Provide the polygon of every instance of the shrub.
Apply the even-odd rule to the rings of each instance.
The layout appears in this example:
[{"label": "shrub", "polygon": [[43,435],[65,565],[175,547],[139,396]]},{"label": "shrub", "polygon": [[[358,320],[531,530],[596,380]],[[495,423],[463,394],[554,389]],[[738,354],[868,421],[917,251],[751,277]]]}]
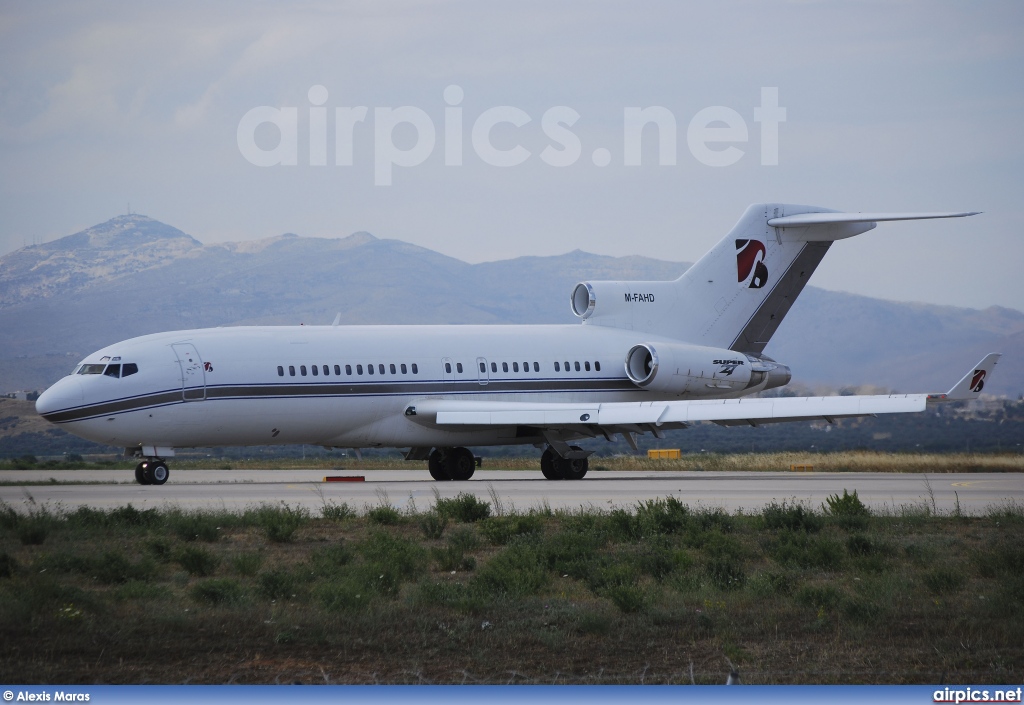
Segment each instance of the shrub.
[{"label": "shrub", "polygon": [[711,557],[705,564],[705,572],[713,585],[722,590],[740,589],[746,581],[746,574],[742,563],[738,558],[727,556]]},{"label": "shrub", "polygon": [[786,531],[779,533],[778,537],[768,545],[768,551],[776,561],[785,564],[790,564],[805,568],[818,568],[832,570],[839,568],[842,564],[844,557],[843,546],[836,541],[822,537],[811,537],[802,532]]},{"label": "shrub", "polygon": [[1011,576],[1018,576],[1024,574],[1024,545],[1007,538],[990,543],[986,548],[976,554],[975,559],[981,575],[990,578],[1004,575]]},{"label": "shrub", "polygon": [[472,582],[473,588],[487,595],[498,596],[521,597],[538,593],[548,583],[549,575],[543,564],[537,548],[531,544],[520,540],[512,543],[477,570]]},{"label": "shrub", "polygon": [[18,564],[15,558],[7,553],[6,551],[0,551],[0,578],[12,578],[18,569]]},{"label": "shrub", "polygon": [[303,507],[290,507],[283,503],[279,506],[262,506],[256,513],[256,518],[259,525],[263,530],[268,540],[278,543],[291,542],[294,532],[309,520],[309,512]]},{"label": "shrub", "polygon": [[385,526],[396,525],[401,522],[402,517],[398,510],[391,506],[382,504],[367,511],[366,515],[370,522],[376,524]]},{"label": "shrub", "polygon": [[637,506],[636,517],[637,527],[642,534],[649,535],[679,533],[690,524],[690,513],[689,508],[674,497],[670,496],[664,499],[658,498],[642,502]]},{"label": "shrub", "polygon": [[237,603],[243,600],[244,591],[240,583],[233,579],[227,578],[209,579],[200,581],[192,587],[191,595],[198,601],[216,605]]},{"label": "shrub", "polygon": [[784,501],[780,504],[773,501],[762,509],[762,520],[765,528],[773,530],[784,529],[791,531],[802,531],[806,533],[817,533],[822,527],[822,519],[811,510],[798,503],[788,504]]},{"label": "shrub", "polygon": [[799,603],[811,607],[822,609],[831,609],[840,605],[842,601],[842,595],[836,588],[829,586],[808,585],[800,588],[795,595],[795,600]]},{"label": "shrub", "polygon": [[467,556],[464,550],[457,546],[452,545],[448,545],[444,547],[431,549],[431,554],[439,569],[443,571],[456,571],[461,570],[466,571],[473,570],[476,565],[476,559],[472,556]]},{"label": "shrub", "polygon": [[118,551],[107,551],[98,559],[93,562],[92,574],[103,584],[117,584],[132,581],[147,582],[153,579],[156,572],[156,567],[151,561],[144,560],[134,564]]},{"label": "shrub", "polygon": [[344,543],[341,542],[313,551],[310,557],[311,566],[317,575],[326,576],[336,576],[341,572],[341,568],[349,564],[353,558],[353,554]]},{"label": "shrub", "polygon": [[296,581],[295,576],[289,572],[284,570],[271,570],[260,575],[257,581],[257,589],[259,594],[265,598],[274,600],[286,598],[294,596]]},{"label": "shrub", "polygon": [[635,585],[615,585],[608,588],[604,591],[604,596],[608,597],[623,613],[633,613],[642,612],[646,610],[648,606],[648,597],[645,591],[641,588]]},{"label": "shrub", "polygon": [[419,519],[419,525],[425,537],[429,539],[440,539],[442,536],[448,524],[448,518],[435,512],[427,512]]},{"label": "shrub", "polygon": [[17,534],[20,540],[23,545],[40,545],[44,543],[49,534],[51,527],[51,523],[48,517],[42,516],[32,516],[23,519],[17,528]]},{"label": "shrub", "polygon": [[182,540],[190,542],[194,541],[215,542],[220,536],[220,527],[215,516],[198,511],[185,512],[178,510],[172,510],[167,515],[167,522],[172,532]]},{"label": "shrub", "polygon": [[190,575],[202,577],[210,575],[215,571],[220,562],[217,557],[202,547],[196,546],[186,546],[176,555],[176,560]]},{"label": "shrub", "polygon": [[257,573],[263,562],[263,555],[258,552],[244,552],[233,556],[231,560],[232,568],[240,575],[247,577],[252,577]]},{"label": "shrub", "polygon": [[768,597],[778,595],[787,595],[791,593],[795,584],[795,580],[789,573],[768,571],[755,574],[747,583],[751,592],[760,597]]},{"label": "shrub", "polygon": [[314,591],[314,595],[319,603],[328,611],[352,611],[365,609],[371,603],[372,593],[365,587],[352,580],[347,580],[326,582],[317,585]]},{"label": "shrub", "polygon": [[356,515],[356,511],[346,503],[336,504],[332,502],[324,502],[321,510],[321,514],[323,518],[330,521],[339,522],[352,518]]},{"label": "shrub", "polygon": [[473,494],[466,492],[461,492],[454,498],[447,499],[438,497],[435,506],[435,510],[439,515],[450,518],[463,523],[470,523],[480,521],[489,517],[491,506],[489,502],[481,501]]},{"label": "shrub", "polygon": [[412,580],[425,570],[427,555],[426,550],[414,541],[396,537],[384,531],[377,531],[357,548],[371,567],[371,572],[378,567],[384,572],[394,572],[399,579]]},{"label": "shrub", "polygon": [[822,506],[824,511],[833,516],[861,516],[865,517],[870,516],[870,511],[867,506],[863,504],[859,498],[856,490],[850,495],[845,488],[841,498],[837,493],[826,498],[826,502]]},{"label": "shrub", "polygon": [[544,528],[542,518],[534,514],[526,514],[487,518],[479,524],[481,534],[491,543],[495,545],[505,545],[515,537],[537,534]]},{"label": "shrub", "polygon": [[925,573],[923,577],[923,581],[926,587],[935,595],[959,591],[966,585],[967,579],[963,572],[951,566],[935,568]]},{"label": "shrub", "polygon": [[171,594],[168,588],[164,585],[134,580],[130,580],[117,588],[114,594],[117,599],[122,600],[147,600],[165,598]]},{"label": "shrub", "polygon": [[686,551],[681,549],[676,549],[664,539],[660,540],[656,539],[645,543],[635,555],[635,563],[642,573],[649,575],[659,582],[663,580],[670,574],[676,571],[688,569],[692,564],[692,559]]},{"label": "shrub", "polygon": [[145,543],[146,550],[160,563],[167,563],[173,559],[173,553],[171,545],[169,541],[161,536],[150,540]]}]

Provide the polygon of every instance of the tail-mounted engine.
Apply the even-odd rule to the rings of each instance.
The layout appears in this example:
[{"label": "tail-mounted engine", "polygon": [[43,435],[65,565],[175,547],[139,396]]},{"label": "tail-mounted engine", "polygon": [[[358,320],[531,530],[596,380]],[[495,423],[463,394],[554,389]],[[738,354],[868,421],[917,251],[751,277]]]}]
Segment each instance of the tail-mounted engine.
[{"label": "tail-mounted engine", "polygon": [[732,392],[746,394],[786,385],[791,379],[791,369],[768,358],[744,354],[729,350],[673,343],[642,343],[632,347],[626,355],[625,370],[630,380],[639,387],[654,392],[692,397],[719,396]]}]

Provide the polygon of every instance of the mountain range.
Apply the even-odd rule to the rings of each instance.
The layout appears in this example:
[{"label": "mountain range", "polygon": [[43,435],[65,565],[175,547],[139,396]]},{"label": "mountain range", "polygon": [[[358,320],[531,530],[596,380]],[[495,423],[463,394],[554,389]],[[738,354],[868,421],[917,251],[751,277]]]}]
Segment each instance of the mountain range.
[{"label": "mountain range", "polygon": [[[340,311],[342,324],[391,323],[574,323],[568,296],[578,281],[608,279],[658,280],[678,278],[690,265],[641,257],[610,257],[581,252],[471,264],[412,244],[360,232],[341,238],[311,238],[288,234],[255,241],[206,245],[177,229],[146,216],[122,215],[71,236],[20,249],[0,259],[0,392],[44,388],[69,371],[84,355],[111,342],[157,331],[226,325],[267,324],[329,324]],[[796,382],[832,387],[873,385],[903,391],[943,391],[987,351],[1004,352],[1004,357],[986,392],[1016,397],[1024,391],[1024,312],[995,306],[983,310],[889,301],[807,287],[765,351],[793,368]]]}]

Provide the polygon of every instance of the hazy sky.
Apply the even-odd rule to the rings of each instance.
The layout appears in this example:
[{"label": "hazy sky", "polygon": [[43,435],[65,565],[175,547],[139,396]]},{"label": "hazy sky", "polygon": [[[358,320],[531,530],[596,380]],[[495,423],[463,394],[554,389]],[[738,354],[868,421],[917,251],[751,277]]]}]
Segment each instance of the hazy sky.
[{"label": "hazy sky", "polygon": [[[1024,239],[1020,220],[1024,166],[1024,2],[757,2],[438,2],[0,3],[0,254],[80,230],[131,209],[182,229],[205,243],[263,238],[287,232],[332,238],[361,230],[422,245],[470,262],[574,250],[693,261],[724,235],[750,202],[777,201],[864,211],[982,210],[969,220],[890,224],[835,246],[811,282],[819,286],[886,298],[979,307],[995,304],[1024,309]],[[626,110],[654,106],[675,121],[675,150],[653,123],[642,132],[641,166],[628,165]],[[775,88],[786,117],[778,126],[778,165],[762,164],[766,122],[754,121],[764,88]],[[294,146],[277,140],[292,129],[266,122],[239,134],[243,117],[262,105],[295,117]],[[271,161],[290,152],[297,163],[257,167],[240,146],[240,139]],[[729,141],[689,144],[702,126],[725,128]],[[346,165],[344,118],[363,105],[365,119],[351,123],[351,165]],[[711,167],[703,148],[734,164]],[[393,121],[413,115],[420,125]]]}]

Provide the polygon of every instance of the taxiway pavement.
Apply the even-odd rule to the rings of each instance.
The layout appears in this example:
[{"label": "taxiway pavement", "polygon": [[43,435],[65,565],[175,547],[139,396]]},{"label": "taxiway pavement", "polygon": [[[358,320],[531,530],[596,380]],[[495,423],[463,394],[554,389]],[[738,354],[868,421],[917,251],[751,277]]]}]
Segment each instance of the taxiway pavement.
[{"label": "taxiway pavement", "polygon": [[582,481],[545,481],[538,471],[479,470],[468,482],[433,482],[426,471],[406,470],[326,471],[332,475],[364,475],[365,482],[323,482],[325,470],[173,470],[169,482],[162,486],[135,485],[131,470],[0,471],[0,501],[25,512],[30,503],[72,509],[80,505],[108,509],[131,504],[137,508],[172,506],[191,509],[241,509],[253,505],[284,502],[290,506],[305,506],[316,515],[325,503],[345,503],[359,511],[386,502],[400,509],[427,509],[434,503],[435,491],[444,498],[468,491],[489,502],[497,497],[506,509],[528,510],[532,508],[626,507],[648,499],[673,496],[690,505],[757,511],[772,501],[800,501],[816,508],[830,495],[855,490],[863,502],[877,511],[900,511],[902,507],[927,506],[947,515],[959,510],[973,515],[1007,503],[1024,504],[1024,475],[1012,473],[907,474],[858,473],[682,472],[640,472],[618,471],[592,472]]}]

